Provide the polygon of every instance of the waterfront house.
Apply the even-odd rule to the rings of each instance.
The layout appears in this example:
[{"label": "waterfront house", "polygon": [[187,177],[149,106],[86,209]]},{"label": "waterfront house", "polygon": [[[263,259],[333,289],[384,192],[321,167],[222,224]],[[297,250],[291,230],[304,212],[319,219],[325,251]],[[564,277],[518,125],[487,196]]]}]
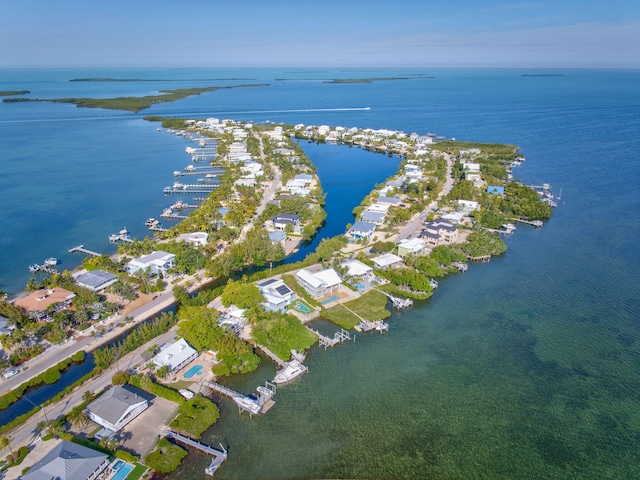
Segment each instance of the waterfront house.
[{"label": "waterfront house", "polygon": [[304,188],[308,185],[306,184],[308,183],[303,180],[294,179],[287,181],[284,188],[290,191],[297,189]]},{"label": "waterfront house", "polygon": [[480,207],[478,202],[466,200],[458,200],[457,202],[459,207],[461,207],[463,212],[468,213],[473,212],[471,211],[479,210]]},{"label": "waterfront house", "polygon": [[387,203],[375,203],[366,207],[366,210],[372,212],[382,213],[386,214],[388,211],[391,205]]},{"label": "waterfront house", "polygon": [[23,474],[20,478],[24,480],[48,480],[52,479],[69,480],[95,480],[106,469],[110,462],[108,455],[90,448],[65,440],[60,439],[47,442],[51,447],[49,451],[44,457],[29,468],[27,473]]},{"label": "waterfront house", "polygon": [[268,235],[270,241],[275,244],[280,243],[284,249],[284,247],[286,242],[287,235],[284,231],[278,230],[271,232]]},{"label": "waterfront house", "polygon": [[301,216],[298,214],[294,214],[280,213],[270,218],[271,226],[276,230],[280,230],[284,231],[289,224],[293,228],[293,232],[299,232],[300,228],[300,224]]},{"label": "waterfront house", "polygon": [[465,214],[462,212],[455,211],[457,212],[451,212],[444,215],[443,214],[441,218],[451,224],[456,225],[460,224]]},{"label": "waterfront house", "polygon": [[208,233],[204,232],[194,232],[192,233],[188,233],[182,234],[177,237],[177,241],[182,241],[186,243],[191,244],[197,247],[206,245],[208,242]]},{"label": "waterfront house", "polygon": [[75,293],[60,287],[54,287],[56,288],[39,290],[31,293],[15,301],[14,305],[24,308],[37,321],[45,320],[50,321],[53,317],[53,313],[70,308],[72,303],[72,299],[77,295]]},{"label": "waterfront house", "polygon": [[371,267],[356,259],[350,260],[340,263],[340,266],[347,269],[346,274],[349,277],[360,279],[364,279],[371,280],[374,276],[372,267]]},{"label": "waterfront house", "polygon": [[380,226],[384,223],[385,214],[380,212],[373,212],[365,210],[361,215],[360,221],[363,222],[371,223],[375,225]]},{"label": "waterfront house", "polygon": [[111,435],[121,429],[148,408],[148,401],[129,390],[124,387],[116,385],[111,388],[95,400],[87,405],[87,414],[91,420],[102,426],[108,430],[105,436]]},{"label": "waterfront house", "polygon": [[294,177],[295,182],[296,181],[304,182],[304,185],[309,185],[311,184],[313,180],[313,176],[308,174],[299,174]]},{"label": "waterfront house", "polygon": [[293,299],[294,293],[281,279],[269,279],[256,285],[264,297],[266,301],[261,304],[266,310],[275,311],[285,312],[287,307]]},{"label": "waterfront house", "polygon": [[172,344],[165,344],[159,353],[153,357],[152,362],[158,368],[165,366],[169,367],[170,372],[176,371],[196,359],[198,355],[197,351],[193,348],[182,338]]},{"label": "waterfront house", "polygon": [[398,245],[398,256],[404,258],[408,255],[420,255],[425,253],[425,241],[419,238],[414,238],[410,239],[401,240]]},{"label": "waterfront house", "polygon": [[395,206],[399,205],[401,202],[400,198],[395,197],[379,196],[376,201],[376,203],[381,204],[387,204],[391,206]]},{"label": "waterfront house", "polygon": [[374,257],[371,259],[376,265],[377,267],[382,269],[391,268],[397,267],[403,264],[402,258],[392,253],[387,253],[376,257]]},{"label": "waterfront house", "polygon": [[347,236],[355,240],[362,239],[367,239],[371,237],[375,230],[375,224],[366,222],[359,221],[354,223],[352,227],[347,231]]},{"label": "waterfront house", "polygon": [[150,254],[142,256],[129,262],[126,268],[129,274],[134,274],[139,270],[147,271],[151,274],[155,274],[165,276],[168,270],[175,266],[175,254],[162,251],[155,251]]},{"label": "waterfront house", "polygon": [[301,269],[295,275],[297,282],[314,298],[318,298],[335,291],[340,291],[342,286],[342,281],[334,269],[328,269],[313,273],[305,269]]},{"label": "waterfront house", "polygon": [[255,187],[256,183],[256,182],[254,178],[240,178],[234,182],[234,185],[237,186],[251,187]]},{"label": "waterfront house", "polygon": [[492,194],[500,195],[504,195],[504,187],[500,186],[488,186],[486,190],[487,193]]},{"label": "waterfront house", "polygon": [[92,270],[81,274],[76,277],[75,280],[77,284],[92,291],[97,292],[105,289],[117,281],[117,275],[101,270]]},{"label": "waterfront house", "polygon": [[434,246],[442,244],[449,244],[455,241],[458,235],[457,227],[442,219],[437,219],[432,222],[426,222],[424,225],[425,227],[420,237],[424,239],[429,246]]}]

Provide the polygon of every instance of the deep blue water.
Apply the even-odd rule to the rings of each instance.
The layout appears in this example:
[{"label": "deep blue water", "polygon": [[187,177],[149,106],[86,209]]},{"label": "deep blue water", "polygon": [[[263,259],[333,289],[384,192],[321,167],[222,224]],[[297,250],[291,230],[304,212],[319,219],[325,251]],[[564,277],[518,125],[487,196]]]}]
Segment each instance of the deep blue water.
[{"label": "deep blue water", "polygon": [[[261,418],[239,417],[235,408],[223,399],[221,420],[203,437],[206,442],[229,445],[230,456],[216,476],[231,478],[640,478],[640,284],[639,225],[640,71],[566,70],[563,77],[521,77],[521,70],[413,70],[296,72],[268,70],[212,71],[203,70],[137,71],[0,71],[0,90],[29,89],[33,98],[81,96],[143,95],[160,88],[266,82],[268,87],[223,90],[148,109],[143,114],[231,118],[243,120],[385,128],[436,134],[461,140],[516,143],[528,160],[514,172],[525,182],[550,182],[564,201],[541,230],[520,227],[507,241],[509,249],[505,256],[443,280],[433,298],[391,318],[389,335],[359,335],[357,342],[327,350],[313,349],[307,361],[311,372],[292,385],[279,389],[274,409]],[[172,202],[161,195],[162,187],[172,183],[171,172],[188,164],[184,140],[156,130],[139,115],[44,103],[0,104],[1,186],[5,199],[0,219],[4,234],[0,242],[0,289],[17,292],[28,279],[27,265],[53,255],[62,258],[64,268],[81,260],[64,252],[79,243],[108,252],[107,235],[126,225],[136,236],[145,234],[143,222]],[[342,183],[334,162],[343,147],[306,145],[305,150],[317,164],[329,201]],[[403,73],[426,73],[437,77],[363,84],[323,84],[318,78],[394,76]],[[68,83],[68,78],[91,77],[144,78],[193,79],[189,82]],[[246,393],[273,375],[274,367],[267,363],[254,374],[230,380],[233,385]],[[372,185],[386,178],[386,170],[370,168],[369,154],[356,157],[347,152],[344,157],[361,164],[361,177]],[[173,478],[202,478],[207,458],[195,455]],[[330,213],[331,218],[349,214],[360,199],[345,198],[344,205]],[[244,76],[248,81],[203,81]],[[369,106],[368,111],[344,109]]]}]

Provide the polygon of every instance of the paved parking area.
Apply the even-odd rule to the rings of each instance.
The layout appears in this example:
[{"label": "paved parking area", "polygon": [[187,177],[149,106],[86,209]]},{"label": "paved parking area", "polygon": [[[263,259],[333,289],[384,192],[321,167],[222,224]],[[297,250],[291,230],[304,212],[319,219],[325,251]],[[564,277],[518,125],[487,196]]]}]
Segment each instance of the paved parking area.
[{"label": "paved parking area", "polygon": [[162,431],[168,427],[168,423],[174,416],[179,406],[180,405],[160,397],[155,397],[151,402],[150,407],[126,426],[118,436],[122,439],[121,446],[126,449],[130,450],[140,455],[142,459],[152,450]]}]

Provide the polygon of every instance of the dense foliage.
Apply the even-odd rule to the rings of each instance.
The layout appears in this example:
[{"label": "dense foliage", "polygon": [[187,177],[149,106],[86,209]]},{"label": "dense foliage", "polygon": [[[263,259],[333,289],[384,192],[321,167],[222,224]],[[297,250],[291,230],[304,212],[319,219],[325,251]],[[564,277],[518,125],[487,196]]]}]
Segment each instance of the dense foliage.
[{"label": "dense foliage", "polygon": [[199,439],[202,433],[205,431],[218,420],[220,413],[216,404],[199,394],[198,394],[191,399],[185,402],[179,407],[177,415],[169,424],[172,430],[180,432],[192,438]]},{"label": "dense foliage", "polygon": [[180,464],[183,458],[188,455],[188,451],[177,445],[173,444],[166,438],[162,438],[158,443],[155,450],[148,455],[145,460],[145,464],[154,470],[164,473],[169,473],[175,470]]},{"label": "dense foliage", "polygon": [[266,347],[283,360],[288,360],[292,349],[300,351],[304,351],[311,347],[317,340],[317,336],[302,325],[296,317],[284,313],[268,311],[261,309],[253,309],[249,315],[249,320],[252,326],[252,337],[255,342]]}]

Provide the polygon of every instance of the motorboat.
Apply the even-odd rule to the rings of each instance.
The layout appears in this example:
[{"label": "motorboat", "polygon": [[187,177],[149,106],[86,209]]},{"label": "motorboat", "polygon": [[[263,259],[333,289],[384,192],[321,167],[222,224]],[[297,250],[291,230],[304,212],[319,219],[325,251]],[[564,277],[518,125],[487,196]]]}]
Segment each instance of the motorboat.
[{"label": "motorboat", "polygon": [[50,257],[45,260],[44,263],[45,266],[54,266],[58,264],[58,259],[54,257]]},{"label": "motorboat", "polygon": [[260,414],[263,408],[255,401],[251,398],[239,395],[234,395],[232,398],[236,403],[240,407],[248,411],[253,414]]},{"label": "motorboat", "polygon": [[178,393],[186,399],[188,400],[194,397],[196,395],[191,390],[185,389],[180,389],[179,388]]},{"label": "motorboat", "polygon": [[297,360],[294,359],[286,364],[285,368],[279,371],[274,378],[274,382],[276,384],[289,382],[298,376],[304,373],[309,369]]}]

